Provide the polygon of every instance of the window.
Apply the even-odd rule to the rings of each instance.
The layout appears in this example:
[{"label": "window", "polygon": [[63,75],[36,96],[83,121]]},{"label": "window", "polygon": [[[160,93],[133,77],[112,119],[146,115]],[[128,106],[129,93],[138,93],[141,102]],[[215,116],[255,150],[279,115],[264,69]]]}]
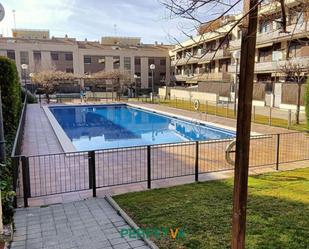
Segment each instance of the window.
[{"label": "window", "polygon": [[237,39],[240,39],[242,35],[242,31],[239,29],[237,32]]},{"label": "window", "polygon": [[161,73],[160,74],[160,80],[163,80],[164,82],[166,75],[167,74],[163,72]]},{"label": "window", "polygon": [[292,40],[288,48],[288,56],[289,58],[296,57],[298,56],[300,49],[301,51],[302,46],[301,42],[297,40]]},{"label": "window", "polygon": [[260,21],[259,32],[261,33],[265,33],[270,31],[271,30],[272,22],[270,21],[262,21],[261,23]]},{"label": "window", "polygon": [[41,52],[39,51],[34,51],[33,53],[33,57],[35,62],[41,61]]},{"label": "window", "polygon": [[148,63],[149,61],[149,65],[154,64],[154,59],[153,58],[149,58]]},{"label": "window", "polygon": [[101,64],[105,64],[105,57],[102,57],[98,58],[98,63]]},{"label": "window", "polygon": [[272,61],[272,47],[265,47],[267,48],[263,48],[259,49],[259,62],[268,62]]},{"label": "window", "polygon": [[27,51],[21,51],[20,54],[20,64],[25,64],[29,65],[29,56]]},{"label": "window", "polygon": [[118,56],[114,56],[113,59],[113,68],[115,69],[119,69],[120,65],[120,57]]},{"label": "window", "polygon": [[56,52],[51,52],[51,59],[54,60],[59,60],[59,54]]},{"label": "window", "polygon": [[166,59],[161,59],[160,62],[161,67],[162,66],[166,66]]},{"label": "window", "polygon": [[7,57],[12,60],[15,60],[15,51],[13,50],[7,50]]},{"label": "window", "polygon": [[84,56],[84,64],[91,64],[91,57],[89,56]]},{"label": "window", "polygon": [[74,73],[74,72],[73,68],[66,68],[66,73]]},{"label": "window", "polygon": [[228,72],[228,69],[230,64],[230,60],[228,59],[222,59],[224,60],[219,60],[219,72],[224,72],[222,73],[227,72]]},{"label": "window", "polygon": [[65,56],[65,60],[68,61],[72,61],[73,59],[73,54],[71,53],[66,53]]},{"label": "window", "polygon": [[140,57],[135,57],[135,65],[141,65],[141,61]]},{"label": "window", "polygon": [[127,70],[131,70],[131,58],[129,57],[124,57],[124,69]]},{"label": "window", "polygon": [[210,73],[214,72],[215,68],[215,63],[213,60],[213,62],[205,64],[205,71],[206,73]]}]

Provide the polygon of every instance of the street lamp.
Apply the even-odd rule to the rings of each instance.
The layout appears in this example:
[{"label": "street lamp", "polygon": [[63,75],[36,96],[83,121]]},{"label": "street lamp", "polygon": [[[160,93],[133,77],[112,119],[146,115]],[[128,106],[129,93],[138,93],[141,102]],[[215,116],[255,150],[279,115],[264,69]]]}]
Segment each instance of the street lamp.
[{"label": "street lamp", "polygon": [[151,98],[153,103],[154,89],[154,76],[155,64],[151,64],[150,67],[150,69],[152,73],[152,93]]},{"label": "street lamp", "polygon": [[232,53],[233,58],[236,60],[235,76],[234,83],[234,116],[236,116],[237,103],[238,91],[238,66],[240,58],[240,50],[237,50]]},{"label": "street lamp", "polygon": [[26,81],[26,72],[28,68],[28,65],[27,64],[23,64],[21,65],[22,73],[22,77],[24,81],[24,84],[27,90]]},{"label": "street lamp", "polygon": [[138,77],[135,73],[134,75],[134,79],[135,87],[135,97],[138,97],[137,90],[137,81]]}]

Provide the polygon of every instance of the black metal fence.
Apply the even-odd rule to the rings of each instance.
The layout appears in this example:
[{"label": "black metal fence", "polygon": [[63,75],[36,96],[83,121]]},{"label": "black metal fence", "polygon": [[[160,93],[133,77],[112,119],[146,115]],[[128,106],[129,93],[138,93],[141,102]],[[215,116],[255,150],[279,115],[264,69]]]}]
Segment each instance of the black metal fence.
[{"label": "black metal fence", "polygon": [[[64,153],[43,155],[23,156],[21,158],[24,206],[28,206],[28,198],[86,190],[92,189],[94,197],[98,188],[135,183],[146,182],[150,189],[152,182],[158,180],[192,175],[197,182],[201,174],[220,171],[232,170],[234,166],[227,161],[226,157],[234,158],[233,150],[227,151],[227,146],[231,143],[232,139],[188,142],[110,149],[82,152]],[[299,132],[252,136],[250,150],[250,167],[270,166],[279,169],[279,165],[283,163],[305,160],[309,160],[309,135]]]},{"label": "black metal fence", "polygon": [[[20,188],[18,188],[19,182],[19,169],[20,159],[19,155],[21,155],[22,150],[23,134],[25,123],[27,109],[27,105],[28,97],[27,99],[27,94],[26,92],[25,96],[22,109],[20,116],[19,122],[15,138],[11,154],[12,161],[13,167],[13,191],[15,191],[19,196],[18,192]],[[14,206],[16,206],[16,198],[15,196],[14,202]]]}]

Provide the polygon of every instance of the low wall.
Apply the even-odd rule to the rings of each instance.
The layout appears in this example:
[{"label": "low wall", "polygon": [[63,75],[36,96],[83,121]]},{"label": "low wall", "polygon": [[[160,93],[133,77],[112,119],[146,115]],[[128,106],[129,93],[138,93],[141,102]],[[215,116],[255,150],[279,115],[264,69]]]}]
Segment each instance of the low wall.
[{"label": "low wall", "polygon": [[218,95],[213,93],[200,92],[184,90],[175,89],[171,89],[170,92],[170,96],[172,99],[175,98],[192,99],[197,99],[200,101],[211,101],[216,102],[218,98]]},{"label": "low wall", "polygon": [[115,98],[117,97],[117,93],[115,92],[88,92],[87,90],[86,95],[86,97],[89,98]]}]

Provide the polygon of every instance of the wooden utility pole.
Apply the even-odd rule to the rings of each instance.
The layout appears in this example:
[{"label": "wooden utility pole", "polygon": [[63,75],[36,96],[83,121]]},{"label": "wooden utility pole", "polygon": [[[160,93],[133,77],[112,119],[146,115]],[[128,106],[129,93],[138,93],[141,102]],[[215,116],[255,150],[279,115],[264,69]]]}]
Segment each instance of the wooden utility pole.
[{"label": "wooden utility pole", "polygon": [[248,180],[249,158],[250,135],[251,127],[251,113],[253,89],[254,66],[256,43],[256,38],[258,6],[258,0],[244,0],[243,11],[244,14],[249,13],[242,21],[242,37],[241,46],[240,69],[238,100],[237,125],[236,148],[234,184],[233,201],[232,230],[232,241],[231,245],[232,249],[244,249],[245,247],[246,210],[247,204]]}]

